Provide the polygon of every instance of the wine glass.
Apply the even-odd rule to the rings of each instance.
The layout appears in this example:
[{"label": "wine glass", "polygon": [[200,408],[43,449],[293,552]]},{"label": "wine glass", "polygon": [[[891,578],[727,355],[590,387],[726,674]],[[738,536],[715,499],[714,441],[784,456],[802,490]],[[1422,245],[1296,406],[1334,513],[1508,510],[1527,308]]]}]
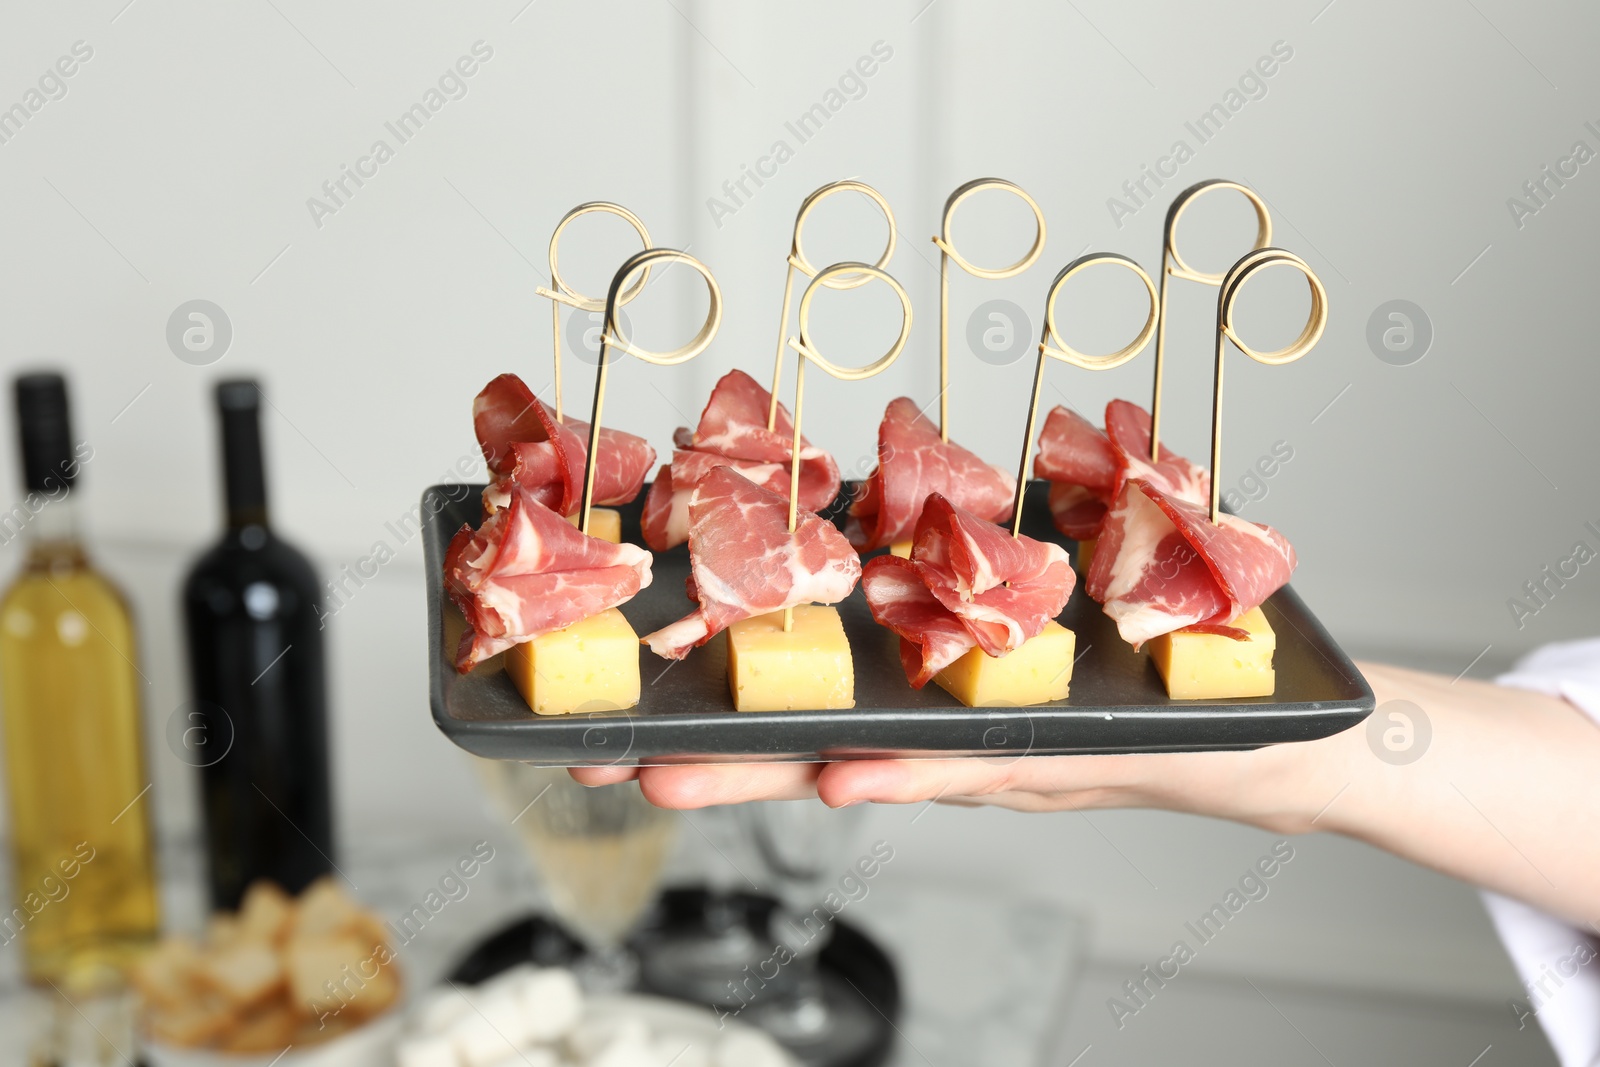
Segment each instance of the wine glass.
[{"label": "wine glass", "polygon": [[845,879],[857,879],[854,863],[864,809],[831,810],[817,800],[756,802],[703,809],[691,823],[705,847],[701,866],[708,885],[699,902],[703,914],[653,933],[641,946],[645,986],[658,993],[712,1006],[719,1012],[768,1031],[805,1067],[854,1063],[883,1038],[884,1018],[844,974],[824,968],[821,960],[836,931],[835,913],[823,903],[831,891],[848,892]]},{"label": "wine glass", "polygon": [[851,851],[858,838],[864,809],[832,809],[815,800],[749,802],[735,809],[760,867],[758,877],[778,901],[769,918],[768,931],[773,943],[786,947],[791,955],[785,981],[774,983],[773,996],[754,1000],[750,1020],[774,1036],[807,1064],[838,1063],[873,1036],[877,1026],[859,997],[831,987],[820,965],[821,954],[834,935],[833,923],[816,921],[815,916],[830,914],[820,905],[828,892],[849,871]]},{"label": "wine glass", "polygon": [[635,781],[590,788],[574,782],[565,769],[537,767],[517,762],[478,760],[479,766],[496,804],[515,827],[536,868],[557,919],[584,944],[585,954],[571,966],[583,987],[593,994],[619,993],[636,985],[640,963],[624,941],[653,900],[677,827],[672,813],[648,804]]}]

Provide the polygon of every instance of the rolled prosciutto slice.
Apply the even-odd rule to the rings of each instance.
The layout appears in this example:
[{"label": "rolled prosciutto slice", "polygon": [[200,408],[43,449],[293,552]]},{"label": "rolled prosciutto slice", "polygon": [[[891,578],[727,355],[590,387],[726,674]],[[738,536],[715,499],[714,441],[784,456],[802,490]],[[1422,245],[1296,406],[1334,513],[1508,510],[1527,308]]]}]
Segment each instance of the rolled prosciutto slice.
[{"label": "rolled prosciutto slice", "polygon": [[1121,475],[1123,461],[1105,433],[1071,409],[1058,405],[1049,412],[1042,430],[1033,469],[1034,476],[1050,480],[1049,505],[1055,525],[1064,535],[1080,541],[1096,538]]},{"label": "rolled prosciutto slice", "polygon": [[1086,580],[1086,590],[1116,623],[1121,637],[1137,648],[1152,637],[1181,630],[1215,633],[1243,641],[1249,633],[1230,624],[1241,615],[1259,605],[1287,582],[1298,563],[1292,546],[1277,530],[1224,513],[1212,525],[1208,507],[1179,497],[1145,479],[1131,479],[1125,484],[1107,515]]},{"label": "rolled prosciutto slice", "polygon": [[[671,464],[661,465],[647,497],[642,520],[644,541],[655,551],[663,551],[689,540],[689,499],[697,484],[716,466],[731,466],[750,480],[787,500],[790,486],[793,425],[789,412],[780,404],[774,429],[766,428],[771,393],[743,371],[732,370],[716,383],[695,430],[680,426],[674,436],[676,447]],[[841,483],[839,468],[831,456],[801,438],[799,508],[812,512],[824,510],[838,495]]]},{"label": "rolled prosciutto slice", "polygon": [[466,619],[468,627],[458,647],[455,668],[463,674],[488,657],[626,602],[651,582],[651,553],[635,545],[615,544],[583,534],[561,515],[541,502],[530,488],[512,483],[506,504],[490,515],[476,531],[464,525],[448,546],[444,574],[447,589]]},{"label": "rolled prosciutto slice", "polygon": [[1157,463],[1149,462],[1151,417],[1142,407],[1124,400],[1113,400],[1107,405],[1104,432],[1067,407],[1058,406],[1050,411],[1041,434],[1033,473],[1051,482],[1049,501],[1055,526],[1065,535],[1079,541],[1098,538],[1106,513],[1129,478],[1142,478],[1171,495],[1198,503],[1209,501],[1210,485],[1208,472],[1162,445]]},{"label": "rolled prosciutto slice", "polygon": [[690,597],[699,603],[690,615],[642,638],[655,654],[677,660],[737,621],[804,604],[833,604],[847,597],[862,574],[858,556],[832,523],[802,509],[794,533],[788,532],[788,498],[756,484],[730,466],[717,466],[706,474],[693,489],[689,505]]},{"label": "rolled prosciutto slice", "polygon": [[903,397],[891,401],[879,426],[878,466],[858,489],[850,507],[846,535],[859,551],[864,552],[913,538],[924,502],[935,492],[984,521],[1003,521],[1011,516],[1016,483],[1013,476],[953,442],[942,441],[937,426],[923,414],[913,400]]},{"label": "rolled prosciutto slice", "polygon": [[1113,400],[1106,406],[1106,435],[1122,460],[1122,480],[1137,478],[1143,479],[1169,495],[1196,503],[1209,503],[1210,482],[1207,470],[1162,446],[1159,450],[1159,458],[1153,465],[1149,460],[1151,437],[1151,415],[1141,407],[1125,400]]},{"label": "rolled prosciutto slice", "polygon": [[[537,398],[517,375],[503,374],[490,381],[473,401],[474,427],[493,480],[484,495],[486,514],[507,505],[515,485],[528,489],[540,503],[566,516],[575,513],[581,504],[590,424],[575,419],[556,420],[554,411]],[[625,504],[636,498],[655,460],[655,449],[643,438],[602,426],[595,474],[594,503],[601,505]]]},{"label": "rolled prosciutto slice", "polygon": [[886,555],[867,561],[861,582],[874,619],[901,637],[901,661],[912,687],[921,688],[945,667],[975,646],[994,657],[1003,656],[1038,634],[1065,606],[1076,580],[1066,553],[1059,545],[1017,536],[934,493],[923,504],[910,559]]}]

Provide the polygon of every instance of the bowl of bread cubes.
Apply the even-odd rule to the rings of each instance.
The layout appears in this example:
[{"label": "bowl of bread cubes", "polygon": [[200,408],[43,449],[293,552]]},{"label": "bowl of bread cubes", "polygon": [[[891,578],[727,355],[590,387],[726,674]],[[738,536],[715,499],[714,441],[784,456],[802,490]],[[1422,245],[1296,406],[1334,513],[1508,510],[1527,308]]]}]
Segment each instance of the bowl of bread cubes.
[{"label": "bowl of bread cubes", "polygon": [[355,1067],[392,1062],[394,1041],[400,1027],[401,974],[383,921],[357,903],[331,878],[322,878],[294,898],[265,880],[250,885],[237,912],[213,915],[202,938],[168,937],[139,962],[131,976],[140,1001],[140,1028],[145,1056],[151,1067],[204,1067],[215,1064],[245,1067],[275,1063],[280,1067]]}]

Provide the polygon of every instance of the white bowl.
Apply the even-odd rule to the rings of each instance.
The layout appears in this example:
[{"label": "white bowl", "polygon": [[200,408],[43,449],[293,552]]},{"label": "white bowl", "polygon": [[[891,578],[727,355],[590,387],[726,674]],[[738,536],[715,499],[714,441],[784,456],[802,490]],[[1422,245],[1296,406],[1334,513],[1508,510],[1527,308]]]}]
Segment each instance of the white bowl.
[{"label": "white bowl", "polygon": [[395,1060],[395,1044],[404,1019],[404,1011],[393,1009],[352,1031],[329,1041],[299,1050],[292,1045],[287,1052],[254,1054],[230,1053],[213,1049],[181,1048],[146,1041],[140,1046],[149,1067],[393,1067]]}]

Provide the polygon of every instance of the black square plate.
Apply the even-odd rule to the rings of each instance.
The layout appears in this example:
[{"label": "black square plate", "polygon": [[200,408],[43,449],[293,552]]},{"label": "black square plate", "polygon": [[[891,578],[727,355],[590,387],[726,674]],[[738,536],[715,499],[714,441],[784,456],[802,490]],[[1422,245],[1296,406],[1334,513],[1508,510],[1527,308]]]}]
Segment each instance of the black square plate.
[{"label": "black square plate", "polygon": [[[1362,721],[1374,707],[1374,695],[1361,675],[1291,588],[1281,589],[1262,608],[1277,634],[1275,695],[1231,701],[1172,701],[1148,656],[1133,651],[1079,584],[1059,621],[1076,633],[1078,653],[1069,700],[1023,708],[966,708],[933,683],[918,692],[907,684],[898,656],[898,638],[874,622],[860,588],[838,606],[854,657],[856,707],[847,711],[734,712],[726,679],[726,640],[718,637],[673,666],[641,647],[642,700],[631,711],[539,717],[531,712],[495,657],[463,677],[451,663],[465,621],[443,590],[442,565],[448,542],[463,524],[479,524],[481,486],[431,486],[423,496],[431,708],[438,727],[457,745],[479,756],[553,766],[822,760],[893,757],[920,758],[1243,749],[1328,736]],[[655,556],[652,584],[621,609],[641,636],[691,611],[683,586],[690,566],[686,545]],[[1025,534],[1069,546],[1048,521],[1047,483],[1036,481],[1027,488]],[[625,540],[640,541],[641,501],[621,509]],[[841,524],[850,485],[827,514]]]}]

